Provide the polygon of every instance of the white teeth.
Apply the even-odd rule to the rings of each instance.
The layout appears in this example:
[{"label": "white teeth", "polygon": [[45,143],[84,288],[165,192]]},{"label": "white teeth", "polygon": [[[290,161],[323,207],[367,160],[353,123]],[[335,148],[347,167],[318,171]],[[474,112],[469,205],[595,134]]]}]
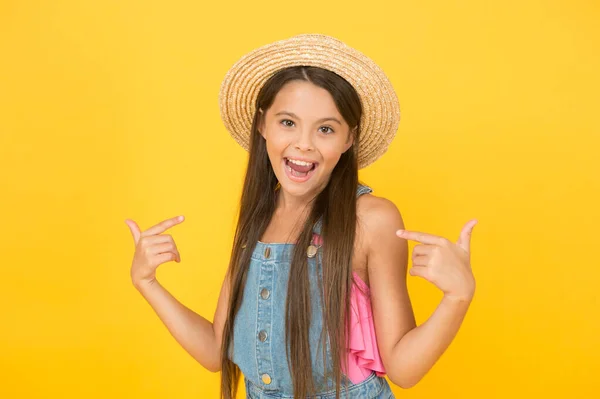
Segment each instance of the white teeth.
[{"label": "white teeth", "polygon": [[288,161],[297,165],[304,166],[312,166],[313,164],[313,163],[290,159],[288,157]]}]

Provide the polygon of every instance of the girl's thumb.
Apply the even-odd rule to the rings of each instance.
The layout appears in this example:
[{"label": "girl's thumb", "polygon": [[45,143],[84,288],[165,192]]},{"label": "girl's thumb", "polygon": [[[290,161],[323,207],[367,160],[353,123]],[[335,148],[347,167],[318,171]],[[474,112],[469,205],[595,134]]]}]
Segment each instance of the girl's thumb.
[{"label": "girl's thumb", "polygon": [[125,222],[129,228],[133,238],[136,246],[141,234],[139,227],[133,220],[127,219],[126,218]]}]

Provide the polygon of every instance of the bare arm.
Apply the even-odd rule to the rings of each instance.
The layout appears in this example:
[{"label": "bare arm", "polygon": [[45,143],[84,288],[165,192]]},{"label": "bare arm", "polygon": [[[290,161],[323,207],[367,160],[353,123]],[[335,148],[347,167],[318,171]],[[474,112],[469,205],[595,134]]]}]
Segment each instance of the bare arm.
[{"label": "bare arm", "polygon": [[165,289],[158,281],[154,281],[135,285],[137,289],[147,301],[178,343],[195,359],[204,367],[210,371],[217,372],[221,370],[221,342],[228,297],[228,280],[224,281],[218,301],[213,323],[182,304]]},{"label": "bare arm", "polygon": [[408,261],[408,245],[406,240],[401,239],[395,234],[398,229],[405,229],[402,217],[394,204],[385,199],[372,196],[365,196],[363,215],[365,232],[369,248],[368,253],[368,268],[376,333],[381,356],[388,376],[393,383],[404,388],[409,388],[417,384],[434,365],[451,343],[460,327],[469,306],[470,300],[445,295],[438,307],[426,322],[417,327],[408,293],[406,280]]},{"label": "bare arm", "polygon": [[171,261],[180,262],[181,258],[173,237],[169,234],[164,234],[167,230],[184,221],[183,215],[165,220],[142,232],[136,222],[129,219],[125,221],[131,232],[135,245],[135,250],[130,273],[134,287],[140,292],[156,313],[172,335],[183,348],[203,366],[210,371],[216,372],[221,369],[221,361],[220,350],[229,297],[229,279],[227,274],[223,283],[219,297],[213,323],[183,305],[166,290],[156,279],[156,270],[159,265]]},{"label": "bare arm", "polygon": [[393,347],[390,356],[393,362],[394,376],[400,383],[398,385],[404,388],[408,388],[417,384],[434,365],[450,345],[459,329],[469,306],[470,302],[444,296],[442,300],[432,315],[422,324],[406,333]]}]

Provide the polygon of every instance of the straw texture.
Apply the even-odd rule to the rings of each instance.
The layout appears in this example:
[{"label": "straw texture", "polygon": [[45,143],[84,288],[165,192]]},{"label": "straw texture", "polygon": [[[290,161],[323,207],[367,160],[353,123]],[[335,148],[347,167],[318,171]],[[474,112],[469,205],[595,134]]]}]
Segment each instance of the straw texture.
[{"label": "straw texture", "polygon": [[394,138],[399,124],[400,112],[398,100],[392,85],[380,67],[362,53],[348,46],[336,38],[318,34],[302,34],[257,48],[240,58],[228,71],[221,85],[219,100],[221,116],[226,128],[237,142],[245,149],[249,150],[249,137],[258,93],[268,78],[281,69],[292,66],[314,66],[332,71],[347,80],[356,90],[362,103],[361,134],[358,144],[359,148],[358,167],[364,168],[383,155]]}]

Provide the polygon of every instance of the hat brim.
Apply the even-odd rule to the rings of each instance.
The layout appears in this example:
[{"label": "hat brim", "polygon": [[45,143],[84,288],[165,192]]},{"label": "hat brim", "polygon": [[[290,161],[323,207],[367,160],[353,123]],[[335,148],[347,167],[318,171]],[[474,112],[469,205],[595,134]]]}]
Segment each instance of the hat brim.
[{"label": "hat brim", "polygon": [[381,68],[369,58],[357,50],[332,37],[318,34],[303,34],[268,44],[251,51],[238,60],[226,74],[220,88],[219,101],[221,116],[226,128],[237,142],[245,149],[249,150],[249,137],[255,110],[255,101],[260,90],[266,81],[275,73],[284,68],[294,66],[313,66],[332,71],[347,80],[356,90],[360,98],[363,110],[361,121],[361,131],[358,144],[358,168],[364,168],[376,160],[387,151],[397,132],[400,116],[398,99],[391,83]]}]

